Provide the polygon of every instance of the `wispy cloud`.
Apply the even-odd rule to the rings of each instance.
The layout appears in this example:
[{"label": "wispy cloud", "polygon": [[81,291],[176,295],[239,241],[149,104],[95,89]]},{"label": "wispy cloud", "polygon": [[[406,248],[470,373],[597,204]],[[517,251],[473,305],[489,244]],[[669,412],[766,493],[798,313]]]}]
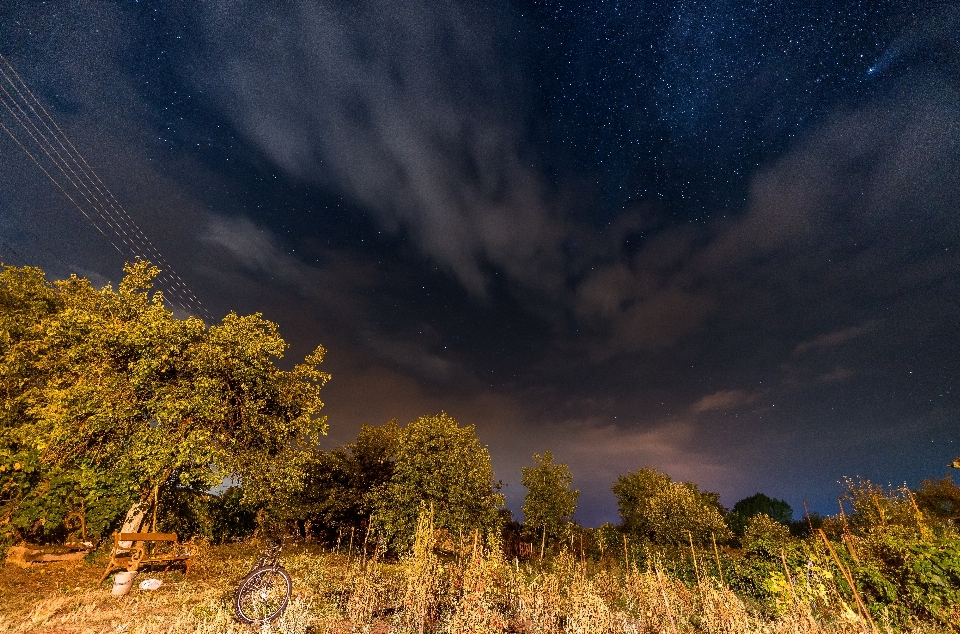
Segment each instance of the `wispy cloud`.
[{"label": "wispy cloud", "polygon": [[880,322],[877,320],[871,320],[866,323],[837,330],[824,334],[810,340],[804,341],[798,344],[794,349],[794,355],[801,355],[812,350],[835,347],[849,341],[857,338],[877,328]]},{"label": "wispy cloud", "polygon": [[691,411],[696,414],[714,410],[729,410],[741,407],[750,403],[756,400],[757,395],[741,390],[722,390],[704,396],[695,402],[691,407]]},{"label": "wispy cloud", "polygon": [[531,287],[561,284],[558,248],[563,236],[562,222],[547,206],[540,175],[522,149],[522,83],[499,49],[505,44],[497,35],[511,18],[507,10],[492,18],[470,3],[362,2],[345,5],[331,2],[302,0],[278,8],[247,0],[236,0],[219,6],[207,16],[208,38],[224,63],[214,72],[199,75],[197,81],[217,96],[240,130],[280,167],[299,179],[332,186],[362,205],[389,230],[410,232],[421,251],[454,273],[465,287],[482,296],[487,284],[482,268],[489,262]]}]

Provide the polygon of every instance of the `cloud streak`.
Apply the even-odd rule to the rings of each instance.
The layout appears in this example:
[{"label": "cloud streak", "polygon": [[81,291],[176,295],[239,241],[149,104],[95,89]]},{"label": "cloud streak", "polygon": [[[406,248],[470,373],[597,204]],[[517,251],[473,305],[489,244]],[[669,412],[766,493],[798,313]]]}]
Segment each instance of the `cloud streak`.
[{"label": "cloud streak", "polygon": [[[207,15],[208,37],[224,62],[216,74],[202,74],[197,80],[219,97],[232,121],[275,163],[295,178],[336,188],[366,208],[387,230],[408,232],[422,251],[452,272],[465,287],[480,297],[486,293],[485,264],[499,267],[528,286],[557,286],[561,280],[557,251],[564,225],[549,209],[539,175],[521,149],[522,127],[520,81],[499,52],[505,44],[493,35],[501,27],[468,3],[363,2],[347,5],[301,0],[278,10],[250,1],[234,0]],[[256,41],[247,36],[251,29],[263,34]],[[505,9],[499,18],[511,20]]]}]

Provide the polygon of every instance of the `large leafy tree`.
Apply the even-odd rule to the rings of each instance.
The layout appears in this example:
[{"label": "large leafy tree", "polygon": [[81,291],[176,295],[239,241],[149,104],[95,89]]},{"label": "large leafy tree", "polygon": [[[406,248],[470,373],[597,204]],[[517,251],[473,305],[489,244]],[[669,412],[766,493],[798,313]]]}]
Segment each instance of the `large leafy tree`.
[{"label": "large leafy tree", "polygon": [[[51,515],[36,517],[47,505],[30,502],[49,497],[56,484],[64,492],[50,498],[67,500],[82,516],[98,517],[100,531],[113,522],[124,503],[156,497],[159,488],[168,485],[210,487],[229,475],[241,482],[247,498],[279,506],[301,487],[304,467],[320,434],[327,430],[318,391],[329,377],[316,368],[326,352],[320,347],[289,372],[275,366],[287,347],[274,324],[259,316],[228,314],[219,324],[209,327],[199,318],[178,319],[165,307],[161,292],[149,293],[158,270],[143,262],[127,266],[117,290],[110,285],[97,289],[84,277],[48,282],[39,269],[6,267],[0,273],[0,306],[21,306],[0,320],[0,378],[5,399],[0,417],[0,470],[3,474],[3,525],[18,533]],[[7,476],[30,469],[29,476]]]},{"label": "large leafy tree", "polygon": [[675,482],[667,475],[653,468],[643,468],[618,477],[612,489],[618,500],[623,530],[639,539],[662,545],[683,544],[690,538],[697,543],[709,543],[712,537],[722,541],[731,535],[723,519],[724,510],[716,493],[701,491],[696,484],[688,482]]},{"label": "large leafy tree", "polygon": [[537,454],[532,455],[536,466],[521,468],[521,484],[528,489],[521,509],[524,514],[524,527],[529,538],[536,537],[544,541],[561,539],[566,536],[569,522],[576,510],[579,491],[571,488],[573,477],[567,464],[553,464],[553,457],[550,451],[545,451],[543,455]]},{"label": "large leafy tree", "polygon": [[474,426],[459,426],[456,420],[444,412],[439,415],[420,417],[399,431],[394,469],[389,481],[376,488],[371,495],[375,525],[396,550],[411,543],[420,513],[433,511],[433,526],[453,533],[488,530],[498,525],[498,509],[504,502],[503,496],[498,493],[499,485],[495,480],[488,449],[476,438]]}]

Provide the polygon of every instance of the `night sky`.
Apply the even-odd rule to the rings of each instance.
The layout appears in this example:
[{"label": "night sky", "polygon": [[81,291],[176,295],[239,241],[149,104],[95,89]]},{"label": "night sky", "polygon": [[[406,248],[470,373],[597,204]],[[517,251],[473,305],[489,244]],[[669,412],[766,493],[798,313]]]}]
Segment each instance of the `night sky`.
[{"label": "night sky", "polygon": [[[479,431],[515,513],[521,504],[520,467],[544,449],[570,465],[582,494],[577,518],[585,526],[618,519],[610,485],[620,473],[650,465],[719,493],[727,506],[758,491],[832,515],[843,475],[898,485],[945,474],[960,450],[960,305],[960,2],[671,2],[454,0],[157,2],[5,2],[0,10],[0,51],[213,317],[258,311],[277,323],[291,345],[288,366],[321,342],[327,348],[325,402],[331,430],[325,448],[352,440],[360,426],[446,411]],[[6,134],[0,130],[0,258],[8,264],[37,264],[57,278],[76,271],[99,284],[118,280],[124,259]],[[0,123],[20,135],[16,120],[0,107]]]}]

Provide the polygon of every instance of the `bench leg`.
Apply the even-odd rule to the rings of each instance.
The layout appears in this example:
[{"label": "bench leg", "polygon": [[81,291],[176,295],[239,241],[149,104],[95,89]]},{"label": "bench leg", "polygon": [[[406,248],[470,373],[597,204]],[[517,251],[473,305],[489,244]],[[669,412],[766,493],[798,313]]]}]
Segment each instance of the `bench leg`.
[{"label": "bench leg", "polygon": [[98,583],[102,583],[109,575],[116,566],[114,566],[114,562],[112,559],[107,568],[101,577]]}]

